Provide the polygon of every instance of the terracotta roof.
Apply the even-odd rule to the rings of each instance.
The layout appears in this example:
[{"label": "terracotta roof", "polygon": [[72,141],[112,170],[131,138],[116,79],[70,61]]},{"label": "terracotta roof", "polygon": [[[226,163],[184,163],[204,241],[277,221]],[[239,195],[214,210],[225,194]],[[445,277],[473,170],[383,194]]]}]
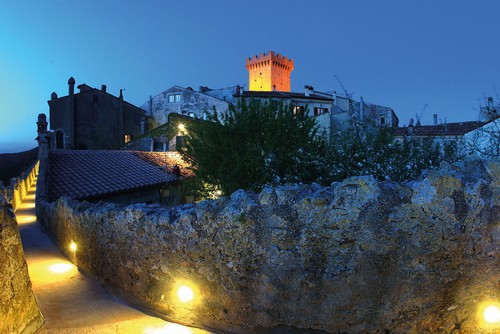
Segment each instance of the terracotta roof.
[{"label": "terracotta roof", "polygon": [[463,122],[442,124],[429,126],[421,126],[407,127],[395,128],[395,136],[401,136],[409,135],[418,136],[450,136],[463,135],[486,124],[486,122],[469,121],[467,122]]},{"label": "terracotta roof", "polygon": [[185,161],[179,153],[175,151],[159,152],[155,152],[135,151],[133,153],[142,159],[151,163],[153,163],[159,167],[164,168],[166,164],[169,173],[171,171],[172,167],[176,165],[179,166],[181,173],[181,177],[185,178],[194,176],[194,172],[190,168],[190,164]]},{"label": "terracotta roof", "polygon": [[158,187],[167,183],[179,180],[177,176],[170,174],[169,170],[178,159],[178,153],[168,152],[167,171],[163,169],[166,155],[162,152],[151,152],[88,150],[50,150],[49,155],[49,163],[48,170],[49,174],[48,187],[49,200],[53,201],[62,196],[66,196],[75,199],[89,199],[151,187]]},{"label": "terracotta roof", "polygon": [[277,98],[281,99],[286,98],[296,98],[314,100],[333,101],[333,97],[328,97],[321,95],[313,93],[309,94],[309,96],[306,96],[305,93],[288,92],[278,91],[244,91],[243,94],[238,93],[234,95],[234,97],[253,98]]}]

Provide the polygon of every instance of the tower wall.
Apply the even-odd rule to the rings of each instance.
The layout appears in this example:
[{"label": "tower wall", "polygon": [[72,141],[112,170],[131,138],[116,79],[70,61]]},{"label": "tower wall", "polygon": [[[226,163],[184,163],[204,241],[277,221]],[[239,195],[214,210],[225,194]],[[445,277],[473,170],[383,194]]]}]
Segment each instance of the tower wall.
[{"label": "tower wall", "polygon": [[294,68],[294,64],[293,60],[272,51],[251,57],[246,60],[246,65],[249,75],[249,91],[284,91],[289,92],[291,88],[290,81],[290,75]]}]

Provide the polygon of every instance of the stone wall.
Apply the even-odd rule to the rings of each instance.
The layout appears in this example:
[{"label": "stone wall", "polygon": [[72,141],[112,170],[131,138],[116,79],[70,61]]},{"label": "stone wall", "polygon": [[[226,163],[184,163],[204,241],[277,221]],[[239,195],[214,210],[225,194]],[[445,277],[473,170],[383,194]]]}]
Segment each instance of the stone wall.
[{"label": "stone wall", "polygon": [[[180,322],[244,333],[285,326],[294,328],[320,330],[330,333],[494,333],[495,329],[483,328],[478,313],[483,301],[500,301],[500,162],[470,161],[454,165],[442,165],[439,171],[427,173],[413,183],[376,182],[371,176],[351,178],[327,187],[315,185],[297,185],[264,189],[259,195],[237,191],[228,198],[169,208],[139,204],[123,207],[107,203],[94,204],[74,202],[62,199],[54,203],[38,202],[39,218],[69,257],[79,266],[117,287],[132,299]],[[198,298],[190,304],[179,304],[172,291],[181,281],[193,285]],[[72,240],[79,246],[75,253],[67,249]]]},{"label": "stone wall", "polygon": [[0,333],[35,333],[43,324],[44,320],[31,288],[31,282],[29,277],[27,265],[25,260],[18,226],[9,204],[7,204],[0,195],[0,308]]}]

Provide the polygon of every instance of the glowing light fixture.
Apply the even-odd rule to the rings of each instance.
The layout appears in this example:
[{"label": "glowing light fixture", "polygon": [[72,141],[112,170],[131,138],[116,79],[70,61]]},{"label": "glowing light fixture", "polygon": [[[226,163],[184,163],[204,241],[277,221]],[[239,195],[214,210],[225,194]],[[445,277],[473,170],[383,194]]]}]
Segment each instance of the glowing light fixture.
[{"label": "glowing light fixture", "polygon": [[186,130],[186,128],[184,124],[180,123],[179,125],[178,123],[178,128],[181,133],[184,133]]},{"label": "glowing light fixture", "polygon": [[177,290],[177,296],[181,302],[186,303],[187,303],[193,300],[194,296],[194,290],[189,287],[185,285],[181,285]]},{"label": "glowing light fixture", "polygon": [[500,308],[496,305],[489,305],[484,309],[483,313],[483,317],[486,322],[490,324],[500,324]]},{"label": "glowing light fixture", "polygon": [[57,263],[50,266],[49,265],[49,270],[55,273],[59,274],[63,274],[75,268],[75,266],[69,263]]},{"label": "glowing light fixture", "polygon": [[500,303],[490,300],[491,301],[486,301],[480,304],[477,315],[478,322],[478,326],[482,328],[491,330],[492,329],[496,329],[500,328]]},{"label": "glowing light fixture", "polygon": [[72,252],[76,252],[77,248],[77,244],[73,241],[72,241],[69,246],[69,248]]},{"label": "glowing light fixture", "polygon": [[146,328],[143,332],[143,334],[192,334],[193,332],[190,328],[177,324],[168,324],[164,326],[159,328],[156,328],[152,327]]}]

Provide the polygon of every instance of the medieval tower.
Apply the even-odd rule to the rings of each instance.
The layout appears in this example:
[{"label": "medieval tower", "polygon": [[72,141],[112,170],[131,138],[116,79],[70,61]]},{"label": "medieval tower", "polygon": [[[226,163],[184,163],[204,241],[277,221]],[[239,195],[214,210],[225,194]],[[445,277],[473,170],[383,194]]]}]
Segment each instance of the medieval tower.
[{"label": "medieval tower", "polygon": [[246,67],[249,73],[249,91],[281,91],[290,92],[291,88],[290,83],[290,75],[294,68],[294,64],[293,60],[272,51],[256,56],[251,57],[246,60]]}]

